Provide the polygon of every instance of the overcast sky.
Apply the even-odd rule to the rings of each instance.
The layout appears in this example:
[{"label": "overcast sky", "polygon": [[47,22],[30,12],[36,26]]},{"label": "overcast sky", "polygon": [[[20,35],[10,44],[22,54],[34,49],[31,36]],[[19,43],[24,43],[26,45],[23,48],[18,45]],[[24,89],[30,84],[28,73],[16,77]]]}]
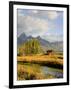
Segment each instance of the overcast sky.
[{"label": "overcast sky", "polygon": [[41,10],[27,9],[17,9],[17,35],[19,36],[24,32],[27,36],[31,36],[30,35],[34,37],[40,36],[42,38],[46,40],[51,42],[58,41],[62,41],[63,39],[63,12],[61,11],[56,11],[48,10],[44,11],[46,10]]}]

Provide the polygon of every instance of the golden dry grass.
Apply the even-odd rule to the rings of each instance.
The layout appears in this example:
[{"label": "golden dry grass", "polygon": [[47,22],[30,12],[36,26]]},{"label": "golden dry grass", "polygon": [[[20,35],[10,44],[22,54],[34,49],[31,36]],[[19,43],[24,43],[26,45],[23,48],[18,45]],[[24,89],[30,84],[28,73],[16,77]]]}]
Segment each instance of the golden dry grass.
[{"label": "golden dry grass", "polygon": [[31,56],[18,56],[17,59],[19,61],[34,62],[38,62],[39,61],[40,63],[44,62],[42,63],[47,62],[55,64],[63,65],[63,59],[57,58],[60,57],[64,57],[61,55],[33,55]]},{"label": "golden dry grass", "polygon": [[[40,67],[39,63],[40,64],[45,65],[45,63],[48,67],[48,64],[51,64],[51,66],[61,68],[59,67],[63,67],[63,55],[59,55],[53,54],[55,55],[35,55],[21,56],[17,56],[17,62],[24,62],[22,63],[24,64],[18,63],[17,68],[17,75],[18,75],[17,79],[20,80],[31,80],[36,79],[34,80],[45,79],[49,79],[56,78],[54,76],[50,75],[49,75],[45,77],[43,73],[41,73]],[[35,66],[32,64],[30,63],[34,63],[33,62],[38,64],[39,65],[35,65]],[[28,64],[29,62],[29,65],[25,65],[24,61],[25,62]]]}]

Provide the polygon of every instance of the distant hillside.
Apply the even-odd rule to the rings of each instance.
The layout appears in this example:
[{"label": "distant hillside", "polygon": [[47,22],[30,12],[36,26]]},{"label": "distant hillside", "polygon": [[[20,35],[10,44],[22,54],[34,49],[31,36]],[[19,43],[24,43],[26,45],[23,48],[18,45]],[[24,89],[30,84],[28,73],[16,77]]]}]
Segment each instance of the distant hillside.
[{"label": "distant hillside", "polygon": [[20,45],[26,41],[27,40],[27,36],[23,33],[17,38],[17,44]]},{"label": "distant hillside", "polygon": [[17,39],[17,44],[18,46],[24,43],[29,40],[34,39],[32,38],[36,39],[40,42],[41,46],[42,47],[44,51],[51,49],[57,51],[63,51],[63,41],[57,42],[52,42],[52,43],[43,39],[39,36],[35,38],[31,36],[26,36],[23,32]]}]

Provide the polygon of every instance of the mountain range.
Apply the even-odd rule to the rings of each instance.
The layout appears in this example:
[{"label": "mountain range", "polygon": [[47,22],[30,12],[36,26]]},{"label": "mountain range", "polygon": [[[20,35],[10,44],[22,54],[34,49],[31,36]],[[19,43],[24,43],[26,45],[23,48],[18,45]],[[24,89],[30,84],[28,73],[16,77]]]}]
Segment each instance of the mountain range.
[{"label": "mountain range", "polygon": [[[63,51],[63,41],[51,42],[47,41],[43,39],[39,36],[38,36],[34,39],[36,39],[40,42],[41,46],[42,47],[44,51],[52,49],[52,50],[59,51]],[[25,33],[23,33],[18,37],[17,38],[17,44],[18,46],[24,43],[29,40],[35,38],[31,36],[26,36]]]}]

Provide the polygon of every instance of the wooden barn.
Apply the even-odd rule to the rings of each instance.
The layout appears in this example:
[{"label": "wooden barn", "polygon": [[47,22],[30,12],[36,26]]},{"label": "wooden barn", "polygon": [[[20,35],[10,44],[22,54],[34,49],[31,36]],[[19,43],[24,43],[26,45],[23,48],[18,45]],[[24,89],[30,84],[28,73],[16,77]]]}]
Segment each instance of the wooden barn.
[{"label": "wooden barn", "polygon": [[53,55],[53,52],[55,51],[51,50],[47,50],[46,53],[46,55]]}]

